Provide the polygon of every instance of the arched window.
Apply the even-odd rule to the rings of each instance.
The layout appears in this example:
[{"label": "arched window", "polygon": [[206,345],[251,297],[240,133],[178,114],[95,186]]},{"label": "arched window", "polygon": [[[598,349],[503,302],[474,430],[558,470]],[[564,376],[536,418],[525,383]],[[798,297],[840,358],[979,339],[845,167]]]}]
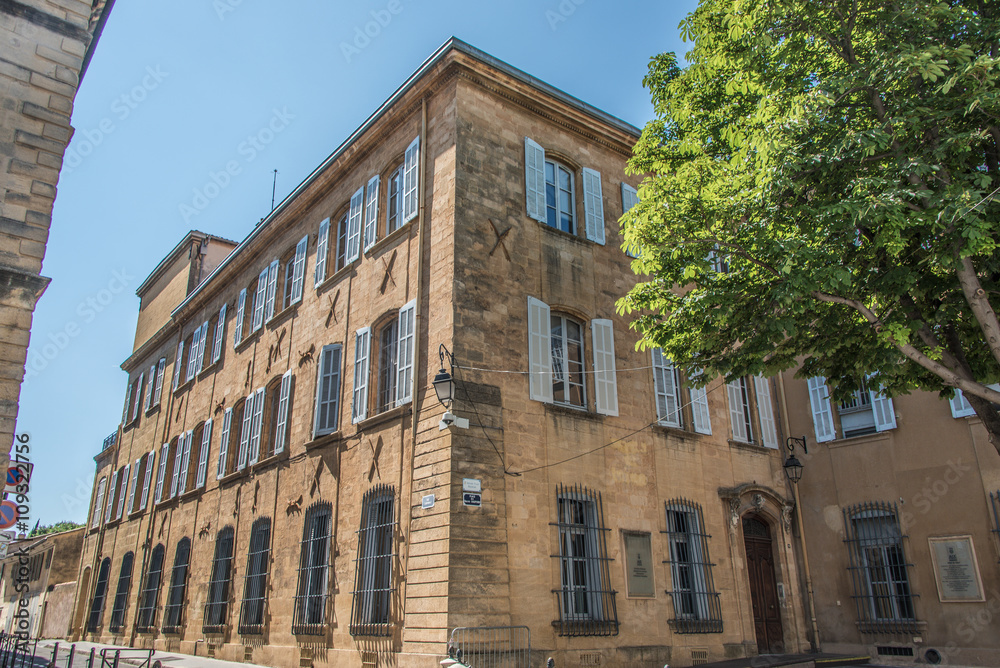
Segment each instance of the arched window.
[{"label": "arched window", "polygon": [[137,631],[149,631],[155,629],[155,616],[164,558],[164,548],[163,544],[158,544],[152,551],[144,585],[140,597],[137,624]]},{"label": "arched window", "polygon": [[298,591],[296,596],[293,631],[297,633],[313,633],[322,632],[325,618],[326,599],[329,565],[329,550],[331,531],[331,506],[327,503],[318,503],[307,511],[304,524],[300,558]]},{"label": "arched window", "polygon": [[391,599],[393,588],[393,542],[395,522],[394,505],[394,489],[389,486],[381,485],[368,490],[363,500],[356,565],[356,578],[350,631],[352,635],[388,635],[391,618]]},{"label": "arched window", "polygon": [[109,630],[114,633],[120,632],[124,624],[124,618],[130,587],[134,558],[134,552],[129,552],[124,555],[121,565],[117,589],[109,625]]},{"label": "arched window", "polygon": [[164,618],[163,631],[171,634],[180,630],[186,587],[186,583],[190,554],[190,539],[185,537],[177,545]]},{"label": "arched window", "polygon": [[263,632],[264,609],[266,601],[266,588],[270,551],[270,518],[260,518],[254,522],[251,532],[239,626],[239,633],[244,634],[258,634]]},{"label": "arched window", "polygon": [[110,558],[105,558],[101,563],[98,574],[90,611],[87,628],[88,632],[95,633],[99,627],[105,601],[110,570],[111,562]]},{"label": "arched window", "polygon": [[208,601],[205,607],[204,615],[203,632],[220,632],[225,629],[229,597],[229,587],[232,563],[234,540],[234,532],[232,527],[224,527],[217,536],[210,581],[208,587]]}]

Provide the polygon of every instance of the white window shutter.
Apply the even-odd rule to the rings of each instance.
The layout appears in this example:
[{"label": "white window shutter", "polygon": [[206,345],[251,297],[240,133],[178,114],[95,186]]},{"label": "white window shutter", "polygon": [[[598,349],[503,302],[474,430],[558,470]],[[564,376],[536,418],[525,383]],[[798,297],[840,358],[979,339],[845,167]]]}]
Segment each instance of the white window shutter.
[{"label": "white window shutter", "polygon": [[318,286],[326,279],[326,266],[329,240],[330,220],[331,219],[327,218],[320,222],[318,233],[317,253],[316,257],[315,270],[314,285]]},{"label": "white window shutter", "polygon": [[119,519],[123,516],[129,489],[130,489],[130,477],[131,465],[127,464],[124,468],[122,478],[121,489],[116,517]]},{"label": "white window shutter", "polygon": [[612,321],[607,319],[596,319],[591,321],[596,398],[596,409],[599,414],[615,416],[619,415],[618,406],[615,353]]},{"label": "white window shutter", "polygon": [[180,473],[175,475],[177,482],[176,495],[183,494],[186,490],[190,459],[190,452],[193,436],[193,432],[189,431],[181,435],[178,443],[178,447],[180,456]]},{"label": "white window shutter", "polygon": [[111,520],[117,488],[118,471],[114,471],[111,478],[107,495],[107,505],[106,505],[104,522],[106,523]]},{"label": "white window shutter", "polygon": [[148,411],[152,406],[155,385],[157,364],[153,363],[149,369],[150,377],[144,394],[143,407],[143,411]]},{"label": "white window shutter", "polygon": [[965,417],[975,415],[975,411],[963,394],[961,390],[957,389],[956,388],[954,397],[949,400],[952,416],[955,418]]},{"label": "white window shutter", "polygon": [[198,356],[196,370],[196,374],[201,372],[203,368],[204,359],[207,341],[207,333],[209,329],[209,322],[205,321],[202,326],[198,350]]},{"label": "white window shutter", "polygon": [[836,438],[832,415],[832,411],[829,399],[829,394],[824,377],[813,377],[808,379],[808,386],[814,426],[817,442],[826,442]]},{"label": "white window shutter", "polygon": [[196,488],[201,488],[205,486],[207,475],[207,464],[210,450],[212,427],[213,421],[210,419],[206,421],[203,429],[202,440],[199,456],[199,461],[196,478]]},{"label": "white window shutter", "polygon": [[234,340],[233,344],[234,348],[239,344],[242,339],[243,333],[243,327],[247,295],[247,291],[245,288],[240,291],[237,302],[237,307],[234,325]]},{"label": "white window shutter", "polygon": [[257,286],[255,294],[253,307],[252,332],[257,331],[262,325],[264,321],[265,297],[267,291],[269,267],[265,267],[258,276]]},{"label": "white window shutter", "polygon": [[175,390],[179,387],[182,370],[183,355],[184,349],[184,341],[183,339],[179,342],[176,356],[174,374],[172,386],[172,389]]},{"label": "white window shutter", "polygon": [[417,216],[419,200],[419,180],[418,176],[419,154],[419,136],[410,143],[405,152],[404,161],[402,199],[402,225]]},{"label": "white window shutter", "polygon": [[259,460],[260,452],[263,413],[266,391],[266,387],[260,387],[254,394],[253,409],[253,421],[251,427],[251,431],[249,449],[249,464],[254,464]]},{"label": "white window shutter", "polygon": [[602,190],[600,173],[590,168],[583,168],[584,202],[586,225],[586,238],[601,245],[605,245],[605,233]]},{"label": "white window shutter", "polygon": [[201,328],[200,326],[192,333],[190,348],[187,357],[186,371],[183,382],[191,381],[194,377],[197,360]]},{"label": "white window shutter", "polygon": [[680,428],[682,425],[680,405],[680,397],[676,372],[671,361],[664,356],[661,348],[653,348],[651,351],[657,414],[658,421],[663,425]]},{"label": "white window shutter", "polygon": [[139,481],[139,477],[141,466],[144,456],[144,455],[136,459],[133,465],[132,479],[127,503],[128,513],[130,513],[134,511],[135,496],[138,489]]},{"label": "white window shutter", "polygon": [[221,356],[225,334],[225,321],[227,309],[227,304],[223,304],[219,312],[217,325],[213,343],[212,363],[218,362]]},{"label": "white window shutter", "polygon": [[123,410],[122,423],[128,423],[130,414],[131,399],[132,391],[132,382],[130,377],[128,380],[126,395]]},{"label": "white window shutter", "polygon": [[165,371],[166,357],[160,359],[157,367],[156,386],[153,401],[153,405],[159,405],[160,402]]},{"label": "white window shutter", "polygon": [[106,477],[102,477],[99,482],[94,503],[91,519],[91,528],[95,528],[100,525],[102,515],[104,511],[104,498],[107,481]]},{"label": "white window shutter", "polygon": [[553,390],[550,310],[548,305],[541,301],[529,296],[528,301],[529,382],[529,398],[548,403],[553,403]]},{"label": "white window shutter", "polygon": [[[622,181],[621,186],[622,205],[623,213],[627,212],[634,206],[638,204],[638,199],[637,190]],[[627,246],[625,253],[631,257],[636,258],[640,255],[638,248],[632,246]]]},{"label": "white window shutter", "polygon": [[750,442],[751,438],[746,429],[746,423],[744,417],[743,384],[742,379],[738,379],[731,382],[727,383],[727,390],[732,428],[732,432],[734,440],[745,442]]},{"label": "white window shutter", "polygon": [[545,162],[545,151],[541,146],[529,138],[525,136],[525,159],[526,203],[527,215],[534,220],[544,223],[546,219],[545,176],[544,172]]},{"label": "white window shutter", "polygon": [[352,423],[357,423],[367,418],[368,389],[370,328],[366,327],[356,331],[356,337],[353,393],[352,400]]},{"label": "white window shutter", "polygon": [[304,272],[309,237],[306,235],[297,243],[293,268],[293,274],[291,290],[291,304],[301,301],[303,294]]},{"label": "white window shutter", "polygon": [[375,243],[377,234],[377,225],[379,196],[380,176],[376,175],[370,179],[367,185],[365,211],[364,236],[364,251],[368,251]]},{"label": "white window shutter", "polygon": [[265,306],[264,321],[267,322],[273,317],[275,310],[276,287],[280,266],[280,262],[276,258],[270,265],[268,269],[267,290],[265,301]]},{"label": "white window shutter", "polygon": [[778,448],[778,441],[774,411],[770,388],[770,384],[766,378],[759,376],[755,376],[754,381],[757,400],[758,416],[760,421],[762,442],[765,447]]},{"label": "white window shutter", "polygon": [[243,407],[243,416],[241,430],[240,447],[238,455],[237,470],[243,470],[247,464],[252,427],[254,410],[254,401],[255,393],[251,392],[245,399]]},{"label": "white window shutter", "polygon": [[291,370],[287,370],[282,377],[280,387],[279,401],[277,410],[278,414],[275,426],[273,453],[276,454],[282,453],[285,448],[286,436],[286,427],[288,420],[292,374]]},{"label": "white window shutter", "polygon": [[155,491],[154,498],[154,503],[159,503],[162,498],[162,494],[165,481],[165,473],[168,462],[169,450],[169,443],[164,443],[161,448],[160,461],[158,468]]},{"label": "white window shutter", "polygon": [[412,400],[413,375],[413,363],[415,351],[415,312],[416,300],[412,300],[399,310],[398,321],[398,341],[397,362],[396,405],[402,405]]},{"label": "white window shutter", "polygon": [[[707,388],[703,387],[699,388],[691,387],[689,392],[691,401],[694,431],[701,434],[712,435],[709,406],[707,398]],[[696,372],[695,376],[701,375]]]},{"label": "white window shutter", "polygon": [[155,449],[146,455],[146,459],[143,484],[139,507],[140,511],[145,509],[149,498],[150,487],[152,480],[152,475],[155,457]]},{"label": "white window shutter", "polygon": [[175,448],[173,464],[170,487],[167,497],[169,499],[175,497],[177,493],[181,464],[186,437],[183,432],[178,438]]},{"label": "white window shutter", "polygon": [[135,387],[135,399],[131,419],[134,421],[138,417],[140,410],[140,403],[141,405],[140,396],[142,390],[145,377],[145,372],[141,372]]},{"label": "white window shutter", "polygon": [[351,196],[348,218],[348,233],[346,255],[345,263],[351,263],[358,259],[360,252],[360,239],[364,206],[364,187],[362,186]]},{"label": "white window shutter", "polygon": [[216,478],[221,480],[225,475],[225,471],[230,435],[232,415],[232,407],[225,409],[222,430],[220,438],[220,446]]},{"label": "white window shutter", "polygon": [[872,408],[875,421],[876,430],[880,432],[896,428],[896,423],[892,400],[888,397],[879,391],[869,390]]}]

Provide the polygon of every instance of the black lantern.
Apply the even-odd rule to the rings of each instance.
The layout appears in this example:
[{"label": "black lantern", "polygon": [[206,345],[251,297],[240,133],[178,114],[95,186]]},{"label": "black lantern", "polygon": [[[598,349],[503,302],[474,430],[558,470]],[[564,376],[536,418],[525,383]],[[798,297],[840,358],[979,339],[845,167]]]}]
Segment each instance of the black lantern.
[{"label": "black lantern", "polygon": [[456,384],[453,375],[449,371],[444,368],[445,356],[449,361],[449,365],[453,367],[453,359],[451,354],[442,343],[439,348],[439,356],[442,366],[432,382],[438,399],[449,411],[455,396]]},{"label": "black lantern", "polygon": [[789,455],[784,462],[783,467],[786,475],[793,484],[797,484],[801,480],[803,469],[803,465],[795,455],[795,445],[798,444],[802,446],[803,452],[807,454],[806,441],[806,436],[800,438],[790,437],[786,439],[786,446],[789,451]]}]

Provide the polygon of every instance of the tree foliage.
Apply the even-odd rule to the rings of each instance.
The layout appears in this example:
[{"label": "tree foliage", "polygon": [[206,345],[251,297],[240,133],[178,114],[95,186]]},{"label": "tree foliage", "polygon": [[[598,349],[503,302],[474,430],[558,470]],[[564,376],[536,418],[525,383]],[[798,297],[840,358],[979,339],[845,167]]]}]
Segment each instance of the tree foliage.
[{"label": "tree foliage", "polygon": [[960,387],[1000,448],[999,393],[986,385],[1000,380],[1000,324],[991,304],[1000,296],[1000,57],[1000,6],[987,2],[912,0],[900,3],[865,0],[705,0],[681,25],[683,37],[694,44],[683,69],[672,52],[653,57],[645,81],[656,110],[635,148],[629,171],[647,175],[639,190],[640,203],[621,219],[625,240],[642,248],[632,267],[644,278],[617,306],[631,315],[644,345],[656,345],[690,374],[704,368],[704,377],[775,373],[801,364],[799,376],[825,376],[839,399],[868,380],[893,396],[920,388],[949,396]]},{"label": "tree foliage", "polygon": [[61,521],[51,525],[41,525],[33,529],[28,536],[29,538],[76,529],[84,526],[83,524],[79,524],[71,521]]}]

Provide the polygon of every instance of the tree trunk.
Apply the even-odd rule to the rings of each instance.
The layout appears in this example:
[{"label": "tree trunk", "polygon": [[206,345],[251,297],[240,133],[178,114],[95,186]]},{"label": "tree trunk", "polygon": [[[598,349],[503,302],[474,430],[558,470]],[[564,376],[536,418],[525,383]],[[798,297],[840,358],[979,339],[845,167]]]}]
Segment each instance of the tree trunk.
[{"label": "tree trunk", "polygon": [[965,398],[975,411],[977,416],[982,420],[983,424],[987,431],[990,441],[1000,454],[1000,414],[997,409],[996,405],[989,401],[970,394],[964,394]]}]

